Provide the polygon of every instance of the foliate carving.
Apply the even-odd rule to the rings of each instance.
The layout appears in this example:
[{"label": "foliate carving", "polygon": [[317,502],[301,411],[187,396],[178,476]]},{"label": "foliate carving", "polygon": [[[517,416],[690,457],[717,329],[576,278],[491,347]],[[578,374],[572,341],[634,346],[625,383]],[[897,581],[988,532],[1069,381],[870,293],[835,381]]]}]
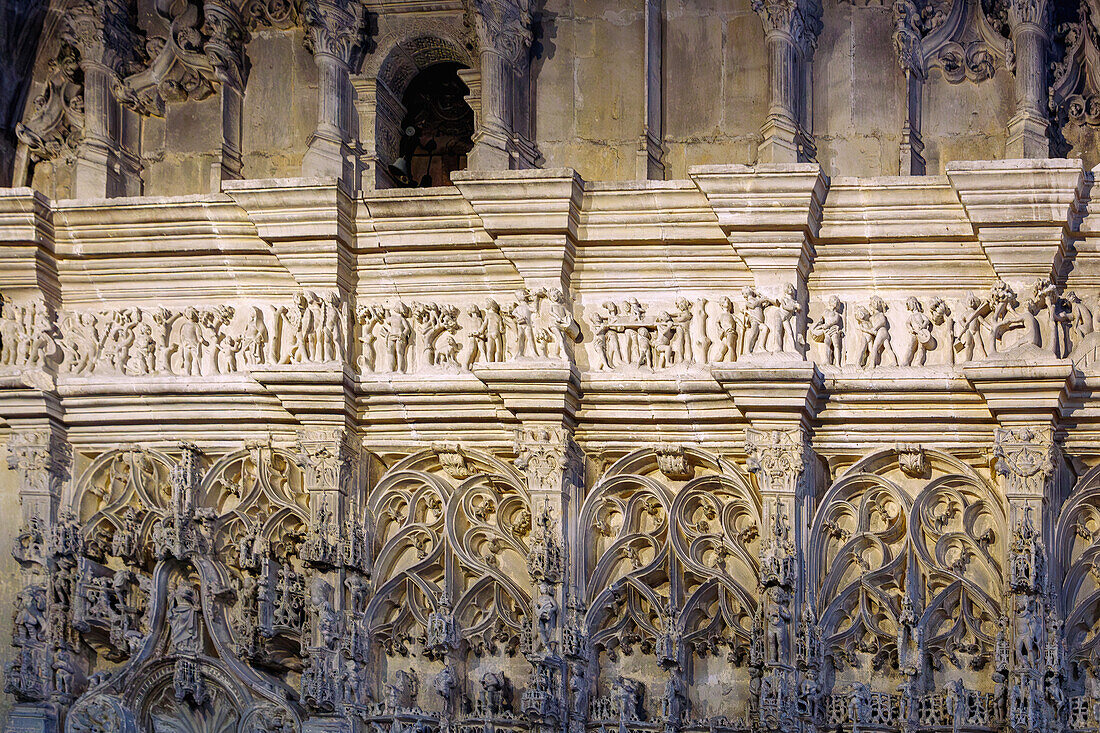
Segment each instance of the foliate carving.
[{"label": "foliate carving", "polygon": [[66,7],[61,28],[61,38],[78,49],[83,61],[103,65],[115,73],[123,70],[132,60],[141,41],[126,3],[121,0],[74,0]]},{"label": "foliate carving", "polygon": [[259,26],[268,26],[281,29],[286,29],[294,26],[298,23],[302,4],[302,0],[247,0],[243,8],[246,17],[250,26],[254,29]]},{"label": "foliate carving", "polygon": [[683,446],[662,444],[655,447],[654,451],[660,471],[667,478],[680,481],[690,480],[694,474],[694,469],[688,456]]},{"label": "foliate carving", "polygon": [[928,459],[924,450],[920,445],[912,444],[899,444],[896,448],[900,469],[908,476],[914,478],[927,477],[929,469]]},{"label": "foliate carving", "polygon": [[211,95],[218,80],[216,71],[205,53],[206,36],[203,29],[203,6],[198,0],[180,0],[176,3],[163,0],[153,5],[165,35],[152,36],[146,41],[145,52],[149,60],[145,68],[117,81],[111,89],[122,103],[145,115],[164,116],[166,104],[190,99],[201,100]]},{"label": "foliate carving", "polygon": [[816,42],[816,38],[821,29],[820,4],[795,0],[753,0],[752,7],[761,18],[766,33],[781,33],[789,36],[800,45],[813,46]]},{"label": "foliate carving", "polygon": [[304,38],[307,49],[315,55],[326,55],[335,57],[345,64],[350,64],[354,55],[362,41],[363,25],[363,7],[358,3],[347,0],[302,0],[301,17],[307,31]]},{"label": "foliate carving", "polygon": [[68,472],[72,459],[71,450],[63,437],[51,429],[14,431],[10,437],[8,445],[8,464],[10,469],[19,472],[21,479],[20,493],[24,498],[32,495],[47,496],[59,496],[61,486],[68,477]]},{"label": "foliate carving", "polygon": [[80,79],[79,55],[75,48],[67,43],[62,43],[55,58],[49,62],[43,91],[30,102],[31,113],[25,121],[16,125],[15,132],[19,141],[27,146],[32,160],[41,161],[72,157],[83,135],[84,119],[83,86]]},{"label": "foliate carving", "polygon": [[533,31],[531,25],[531,6],[527,0],[477,0],[473,4],[473,22],[481,48],[494,50],[513,64],[519,64],[530,49],[533,39]]},{"label": "foliate carving", "polygon": [[995,469],[1006,479],[1006,493],[1010,495],[1025,495],[1038,498],[1044,496],[1046,483],[1054,471],[1057,454],[1050,428],[1046,427],[1022,427],[1018,428],[999,428],[995,430],[994,445]]},{"label": "foliate carving", "polygon": [[785,430],[760,430],[749,427],[746,431],[746,451],[749,471],[757,475],[762,491],[771,493],[778,492],[796,493],[807,464],[809,446],[805,435],[801,429]]},{"label": "foliate carving", "polygon": [[516,456],[515,464],[517,468],[527,472],[529,485],[532,492],[541,491],[557,492],[563,490],[562,480],[575,480],[573,473],[579,470],[579,451],[568,430],[558,427],[533,427],[520,429],[515,432],[514,445]]}]

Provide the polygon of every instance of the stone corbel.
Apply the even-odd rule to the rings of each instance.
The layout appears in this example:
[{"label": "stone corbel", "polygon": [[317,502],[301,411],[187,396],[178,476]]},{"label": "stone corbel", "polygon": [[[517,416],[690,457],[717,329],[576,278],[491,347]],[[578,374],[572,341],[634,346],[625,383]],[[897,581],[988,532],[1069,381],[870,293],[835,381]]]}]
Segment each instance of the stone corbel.
[{"label": "stone corbel", "polygon": [[752,0],[752,6],[762,20],[768,53],[770,100],[768,115],[761,132],[763,139],[759,147],[758,163],[793,163],[813,160],[816,154],[811,132],[808,128],[808,111],[806,107],[808,72],[820,27],[820,4],[809,0]]},{"label": "stone corbel", "polygon": [[309,140],[308,149],[303,159],[303,175],[313,177],[335,177],[354,191],[358,185],[355,176],[357,167],[350,147],[356,126],[353,119],[351,70],[362,47],[364,28],[364,10],[360,3],[347,0],[305,0],[302,15],[306,28],[305,40],[308,49],[312,52],[319,71],[318,123]]},{"label": "stone corbel", "polygon": [[1067,255],[1069,240],[1083,209],[1085,178],[1080,160],[1050,159],[1046,160],[957,161],[946,164],[946,174],[962,204],[984,253],[996,275],[1019,291],[1026,289],[1038,278],[1056,278]]}]

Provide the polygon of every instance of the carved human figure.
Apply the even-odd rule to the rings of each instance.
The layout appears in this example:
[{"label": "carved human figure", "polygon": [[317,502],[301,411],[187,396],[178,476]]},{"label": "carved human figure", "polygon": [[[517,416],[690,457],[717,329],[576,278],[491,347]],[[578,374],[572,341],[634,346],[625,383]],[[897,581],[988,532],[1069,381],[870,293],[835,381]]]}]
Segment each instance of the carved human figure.
[{"label": "carved human figure", "polygon": [[494,300],[490,299],[486,302],[485,311],[485,356],[487,362],[501,362],[506,359],[505,340],[505,324],[500,305]]},{"label": "carved human figure", "polygon": [[1024,310],[1019,316],[1018,321],[1023,327],[1023,332],[1022,342],[1038,347],[1042,347],[1042,336],[1041,325],[1037,315],[1044,306],[1044,301],[1037,298],[1029,298],[1025,304]]},{"label": "carved human figure", "polygon": [[685,685],[679,670],[674,668],[669,671],[661,701],[662,711],[662,717],[665,723],[665,731],[670,733],[679,730],[683,723],[684,717],[688,711],[689,701]]},{"label": "carved human figure", "polygon": [[507,697],[507,691],[508,682],[503,672],[487,672],[482,676],[481,683],[482,690],[481,695],[482,707],[487,714],[494,716],[500,715],[506,711],[509,705]]},{"label": "carved human figure", "polygon": [[789,639],[791,616],[789,605],[789,599],[785,591],[778,587],[774,587],[770,591],[766,592],[763,600],[765,605],[764,612],[766,630],[765,647],[767,661],[782,664],[787,664],[789,660]]},{"label": "carved human figure", "polygon": [[210,345],[205,342],[200,324],[200,313],[193,307],[187,307],[184,312],[178,336],[179,347],[178,351],[180,359],[179,364],[179,372],[185,376],[196,376],[200,375],[201,365],[202,347]]},{"label": "carved human figure", "polygon": [[811,327],[810,332],[814,339],[823,344],[825,364],[832,366],[840,366],[842,357],[843,319],[843,304],[837,296],[833,295],[826,302],[824,311],[818,321]]},{"label": "carved human figure", "polygon": [[779,335],[779,350],[784,352],[801,351],[804,345],[801,333],[798,332],[798,317],[802,307],[798,300],[797,289],[794,284],[788,283],[784,288],[782,296],[775,303],[780,313],[781,331]]},{"label": "carved human figure", "polygon": [[367,373],[376,371],[377,366],[377,358],[376,343],[378,336],[375,330],[383,321],[385,317],[385,309],[379,306],[357,305],[356,310],[356,318],[359,328],[360,354],[357,359],[357,364],[361,372]]},{"label": "carved human figure", "polygon": [[551,593],[551,588],[549,584],[544,582],[539,584],[539,594],[535,603],[535,617],[537,625],[540,649],[553,652],[553,636],[556,625],[558,611],[557,604]]},{"label": "carved human figure", "polygon": [[1016,292],[1006,283],[999,280],[992,286],[990,294],[991,311],[988,315],[988,320],[990,332],[989,353],[998,351],[1001,340],[1008,331],[1022,325],[1022,319],[1011,311],[1016,306]]},{"label": "carved human figure", "polygon": [[189,654],[196,654],[202,651],[201,624],[201,609],[194,587],[188,583],[180,581],[176,586],[171,595],[167,614],[170,634],[170,648],[174,653]]},{"label": "carved human figure", "polygon": [[673,350],[679,361],[690,364],[695,361],[693,340],[690,333],[693,317],[691,302],[685,298],[678,298],[675,303],[675,309],[670,315],[675,327]]},{"label": "carved human figure", "polygon": [[871,359],[871,347],[876,333],[871,323],[871,313],[869,309],[863,306],[856,306],[854,313],[854,317],[857,329],[857,335],[855,351],[856,355],[856,363],[861,367],[867,367],[872,366]]},{"label": "carved human figure", "polygon": [[657,336],[654,357],[654,367],[660,369],[671,367],[677,363],[677,355],[674,349],[675,325],[668,313],[662,313],[656,323]]},{"label": "carved human figure", "polygon": [[515,324],[516,332],[516,343],[514,356],[517,358],[537,356],[535,333],[535,320],[538,313],[538,304],[539,294],[525,289],[516,292],[516,301],[509,310],[509,315]]},{"label": "carved human figure", "polygon": [[621,322],[618,343],[618,364],[623,365],[635,363],[638,351],[637,335],[632,323],[632,307],[630,301],[622,301],[618,311]]},{"label": "carved human figure", "polygon": [[583,663],[572,664],[569,685],[570,698],[572,702],[570,713],[570,717],[577,721],[587,719],[589,706],[589,686]]},{"label": "carved human figure", "polygon": [[268,338],[268,332],[260,307],[253,306],[250,310],[250,315],[241,336],[241,351],[244,363],[249,366],[254,366],[264,364]]},{"label": "carved human figure", "polygon": [[68,699],[74,694],[77,669],[69,653],[62,652],[55,655],[53,659],[54,681],[54,688],[57,695],[64,699]]},{"label": "carved human figure", "polygon": [[443,701],[443,714],[445,719],[450,720],[455,716],[458,695],[459,679],[451,665],[446,665],[436,677],[433,683],[433,688]]},{"label": "carved human figure", "polygon": [[323,320],[319,335],[321,341],[320,360],[326,362],[342,360],[344,350],[342,306],[339,292],[334,291],[329,293],[326,300],[317,295],[323,315]]},{"label": "carved human figure", "polygon": [[762,295],[753,286],[747,286],[742,289],[742,294],[746,302],[742,314],[744,325],[744,333],[742,343],[743,353],[748,354],[756,353],[758,344],[762,349],[767,344],[771,329],[765,320],[765,309],[774,304],[772,300]]},{"label": "carved human figure", "polygon": [[735,361],[737,353],[737,321],[733,303],[729,297],[723,297],[719,302],[719,312],[717,321],[718,333],[718,340],[715,345],[717,350],[712,360],[718,362]]},{"label": "carved human figure", "polygon": [[138,325],[135,334],[134,353],[130,361],[130,368],[133,372],[143,375],[153,374],[156,370],[156,357],[157,343],[153,336],[153,328],[148,324],[143,322]]},{"label": "carved human figure", "polygon": [[594,366],[597,371],[604,371],[610,368],[607,356],[608,350],[608,342],[610,327],[610,323],[608,317],[597,312],[591,315],[591,319],[593,330],[593,337],[592,341],[595,358]]},{"label": "carved human figure", "polygon": [[44,641],[46,622],[46,605],[45,590],[40,586],[29,586],[21,592],[15,616],[15,632],[14,637],[16,646],[28,646]]},{"label": "carved human figure", "polygon": [[623,326],[620,320],[618,305],[609,301],[601,305],[607,313],[605,321],[607,326],[604,335],[604,344],[603,359],[609,368],[613,368],[622,364],[622,348],[620,344],[620,335],[623,330]]},{"label": "carved human figure", "polygon": [[712,343],[708,333],[708,323],[707,300],[702,298],[691,304],[691,320],[690,324],[692,348],[695,362],[702,364],[706,363],[709,355]]},{"label": "carved human figure", "polygon": [[923,306],[917,298],[909,297],[906,301],[906,307],[909,313],[906,323],[906,327],[909,335],[902,363],[904,366],[919,365],[924,365],[928,351],[936,346],[932,334],[933,323],[924,312]]},{"label": "carved human figure", "polygon": [[1014,636],[1015,660],[1019,669],[1030,669],[1038,667],[1042,660],[1040,643],[1042,630],[1042,621],[1036,607],[1036,601],[1029,596],[1021,594],[1016,597],[1015,605]]},{"label": "carved human figure", "polygon": [[473,365],[486,356],[486,342],[487,338],[485,312],[476,305],[472,305],[467,308],[467,313],[473,320],[473,326],[466,330],[466,352],[463,363],[467,370],[472,369]]},{"label": "carved human figure", "polygon": [[1084,304],[1081,299],[1076,293],[1072,291],[1066,294],[1065,299],[1069,307],[1069,315],[1068,326],[1079,337],[1084,337],[1094,331],[1094,316],[1093,311]]},{"label": "carved human figure", "polygon": [[986,318],[990,311],[990,306],[988,302],[977,297],[972,293],[968,293],[960,324],[960,331],[953,349],[960,354],[960,358],[963,363],[972,361],[976,352],[980,352],[980,358],[985,358],[988,353],[986,346],[986,334],[992,332]]},{"label": "carved human figure", "polygon": [[310,601],[317,620],[317,630],[322,644],[331,650],[338,643],[341,632],[339,618],[333,606],[333,588],[325,579],[317,577],[313,581],[310,591]]},{"label": "carved human figure", "polygon": [[411,314],[409,306],[404,303],[400,302],[386,310],[386,315],[382,325],[382,333],[385,339],[388,358],[388,371],[404,373],[408,371],[408,353],[412,331],[412,326],[408,319]]},{"label": "carved human figure", "polygon": [[652,351],[652,334],[651,329],[647,326],[643,325],[636,329],[637,333],[638,353],[636,362],[637,366],[642,367],[651,366],[653,362]]},{"label": "carved human figure", "polygon": [[870,312],[869,325],[872,330],[873,338],[870,347],[871,360],[872,366],[879,366],[884,355],[889,354],[895,366],[899,364],[897,356],[893,348],[890,335],[890,325],[886,313],[888,306],[879,296],[872,296],[869,308]]}]

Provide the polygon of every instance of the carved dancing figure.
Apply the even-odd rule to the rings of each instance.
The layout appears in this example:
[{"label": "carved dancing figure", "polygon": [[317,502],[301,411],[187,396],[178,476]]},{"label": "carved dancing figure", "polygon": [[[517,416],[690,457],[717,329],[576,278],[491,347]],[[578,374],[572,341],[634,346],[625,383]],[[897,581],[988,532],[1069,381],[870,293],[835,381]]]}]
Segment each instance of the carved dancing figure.
[{"label": "carved dancing figure", "polygon": [[185,376],[198,376],[200,372],[201,355],[203,346],[210,346],[204,340],[200,323],[200,313],[193,307],[187,307],[183,314],[183,321],[178,334],[180,360],[179,365],[180,373]]},{"label": "carved dancing figure", "polygon": [[708,334],[707,300],[702,298],[691,304],[691,319],[690,324],[692,348],[695,361],[701,364],[706,363],[711,349],[712,342]]},{"label": "carved dancing figure", "polygon": [[774,303],[779,309],[780,314],[781,330],[779,334],[779,351],[801,351],[804,345],[801,333],[797,332],[798,316],[803,308],[798,301],[797,289],[793,284],[789,283],[785,286],[782,297]]},{"label": "carved dancing figure", "polygon": [[723,297],[719,303],[718,330],[718,340],[716,344],[717,350],[713,358],[715,362],[735,361],[737,354],[737,322],[733,302],[727,297]]},{"label": "carved dancing figure", "polygon": [[932,322],[924,313],[923,306],[917,298],[909,297],[906,301],[906,307],[910,314],[907,320],[906,324],[909,337],[902,363],[906,367],[914,364],[921,365],[925,364],[927,352],[936,345],[932,335]]},{"label": "carved dancing figure", "polygon": [[695,362],[692,340],[690,336],[690,330],[693,318],[691,302],[685,298],[678,298],[675,303],[675,310],[669,315],[676,327],[674,336],[673,349],[679,361],[689,364]]},{"label": "carved dancing figure", "polygon": [[607,301],[602,306],[607,313],[606,321],[606,329],[604,341],[605,347],[603,355],[604,361],[610,369],[622,364],[620,340],[620,333],[623,329],[619,316],[618,306],[614,302]]},{"label": "carved dancing figure", "polygon": [[889,330],[890,326],[886,313],[888,306],[879,296],[872,296],[870,300],[870,313],[869,324],[873,331],[873,338],[870,348],[872,366],[879,366],[884,353],[889,353],[895,366],[900,365],[892,344]]},{"label": "carved dancing figure", "polygon": [[742,341],[743,354],[749,354],[756,353],[758,344],[763,347],[767,344],[771,330],[766,322],[765,315],[765,309],[773,304],[773,300],[762,295],[753,286],[747,286],[741,291],[746,302],[742,314],[744,325],[744,333]]}]

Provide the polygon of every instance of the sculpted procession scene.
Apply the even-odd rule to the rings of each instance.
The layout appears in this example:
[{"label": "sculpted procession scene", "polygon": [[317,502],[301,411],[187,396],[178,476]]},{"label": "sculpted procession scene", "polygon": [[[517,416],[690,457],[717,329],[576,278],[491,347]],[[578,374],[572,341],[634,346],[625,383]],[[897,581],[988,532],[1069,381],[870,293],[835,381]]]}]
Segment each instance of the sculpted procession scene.
[{"label": "sculpted procession scene", "polygon": [[1096,0],[431,0],[0,0],[0,547],[0,617],[3,733],[1100,733],[1100,240],[1093,166],[1100,164],[1100,2]]}]

